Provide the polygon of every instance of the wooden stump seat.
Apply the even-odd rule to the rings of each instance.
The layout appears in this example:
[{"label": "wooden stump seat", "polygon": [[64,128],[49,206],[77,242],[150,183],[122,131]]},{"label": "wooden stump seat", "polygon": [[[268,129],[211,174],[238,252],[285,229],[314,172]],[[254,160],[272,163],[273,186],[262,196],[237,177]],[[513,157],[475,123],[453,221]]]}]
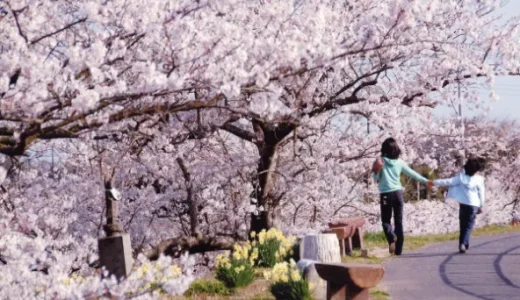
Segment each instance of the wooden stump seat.
[{"label": "wooden stump seat", "polygon": [[347,225],[350,225],[357,228],[358,227],[362,227],[365,223],[365,219],[361,217],[355,217],[351,218],[346,218],[334,220],[328,223],[329,228],[340,227]]},{"label": "wooden stump seat", "polygon": [[365,219],[360,217],[352,218],[340,219],[332,221],[328,223],[329,227],[322,232],[327,233],[334,233],[337,235],[340,245],[341,255],[350,255],[353,249],[364,249],[363,236],[363,232],[362,227],[365,223]]},{"label": "wooden stump seat", "polygon": [[318,275],[327,282],[327,300],[369,300],[369,289],[377,285],[383,277],[384,273],[384,268],[380,265],[351,264],[335,263],[316,263],[315,266]]},{"label": "wooden stump seat", "polygon": [[339,227],[326,229],[322,232],[327,233],[332,233],[336,234],[337,237],[339,242],[340,250],[340,255],[342,256],[346,255],[350,255],[353,249],[352,240],[353,235],[354,237],[355,231],[356,231],[354,227],[348,225],[348,226]]}]

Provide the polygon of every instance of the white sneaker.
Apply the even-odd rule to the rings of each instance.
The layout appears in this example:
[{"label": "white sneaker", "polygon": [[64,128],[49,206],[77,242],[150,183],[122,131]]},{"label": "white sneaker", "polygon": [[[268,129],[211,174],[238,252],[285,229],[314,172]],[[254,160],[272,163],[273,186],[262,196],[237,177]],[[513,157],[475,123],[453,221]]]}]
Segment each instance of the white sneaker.
[{"label": "white sneaker", "polygon": [[464,244],[460,244],[459,249],[459,253],[466,253],[466,248]]}]

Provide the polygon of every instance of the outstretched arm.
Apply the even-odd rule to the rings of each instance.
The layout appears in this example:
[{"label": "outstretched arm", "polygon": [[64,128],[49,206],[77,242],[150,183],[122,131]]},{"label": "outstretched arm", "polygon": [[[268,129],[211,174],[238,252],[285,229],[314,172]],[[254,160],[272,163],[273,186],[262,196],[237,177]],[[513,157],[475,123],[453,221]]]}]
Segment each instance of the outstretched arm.
[{"label": "outstretched arm", "polygon": [[444,179],[438,179],[433,181],[433,184],[436,186],[451,186],[455,185],[459,183],[459,176],[455,176],[455,177]]},{"label": "outstretched arm", "polygon": [[409,167],[408,165],[404,164],[403,167],[403,172],[414,179],[423,183],[427,183],[428,181],[428,179],[427,179],[416,172]]}]

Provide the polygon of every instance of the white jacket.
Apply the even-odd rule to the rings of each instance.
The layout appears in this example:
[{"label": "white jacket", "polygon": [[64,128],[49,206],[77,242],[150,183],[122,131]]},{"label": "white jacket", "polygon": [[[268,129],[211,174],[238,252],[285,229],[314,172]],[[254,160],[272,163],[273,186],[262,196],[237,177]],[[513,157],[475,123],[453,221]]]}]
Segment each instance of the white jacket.
[{"label": "white jacket", "polygon": [[477,207],[483,208],[485,200],[485,191],[484,178],[479,175],[468,176],[463,171],[454,177],[447,179],[442,179],[434,180],[434,186],[450,186],[448,193],[447,198],[453,199],[463,204],[469,205]]}]

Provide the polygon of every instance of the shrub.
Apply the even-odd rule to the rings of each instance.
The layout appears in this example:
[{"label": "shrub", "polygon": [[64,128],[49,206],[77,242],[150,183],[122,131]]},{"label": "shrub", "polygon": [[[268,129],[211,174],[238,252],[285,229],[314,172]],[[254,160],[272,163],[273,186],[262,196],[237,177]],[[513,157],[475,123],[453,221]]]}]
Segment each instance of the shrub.
[{"label": "shrub", "polygon": [[255,276],[253,268],[254,263],[257,257],[256,251],[251,249],[251,247],[249,243],[243,246],[235,245],[233,253],[230,257],[220,255],[217,257],[216,268],[216,278],[224,283],[228,288],[243,287],[249,285],[254,280]]},{"label": "shrub", "polygon": [[184,295],[187,297],[192,297],[198,295],[203,294],[211,296],[218,295],[228,296],[233,294],[233,291],[226,287],[224,283],[220,281],[216,280],[197,280],[192,283],[189,288]]},{"label": "shrub", "polygon": [[302,280],[298,280],[300,281],[279,282],[272,284],[270,290],[277,300],[279,299],[290,300],[311,300],[312,298],[308,282]]},{"label": "shrub", "polygon": [[300,244],[296,242],[291,246],[291,250],[289,252],[290,255],[286,258],[286,261],[290,262],[291,259],[295,261],[296,262],[300,260]]},{"label": "shrub", "polygon": [[272,268],[276,263],[284,261],[288,257],[292,256],[293,252],[293,246],[295,239],[292,237],[285,237],[282,232],[274,228],[273,228],[268,231],[263,230],[259,233],[251,232],[251,238],[255,239],[252,243],[253,249],[257,249],[258,257],[256,260],[256,264],[260,267],[267,267]]},{"label": "shrub", "polygon": [[291,259],[291,263],[284,262],[276,264],[272,270],[264,273],[265,278],[273,281],[270,287],[271,293],[279,300],[283,299],[286,300],[311,300],[312,298],[309,284],[302,277],[294,262]]}]

